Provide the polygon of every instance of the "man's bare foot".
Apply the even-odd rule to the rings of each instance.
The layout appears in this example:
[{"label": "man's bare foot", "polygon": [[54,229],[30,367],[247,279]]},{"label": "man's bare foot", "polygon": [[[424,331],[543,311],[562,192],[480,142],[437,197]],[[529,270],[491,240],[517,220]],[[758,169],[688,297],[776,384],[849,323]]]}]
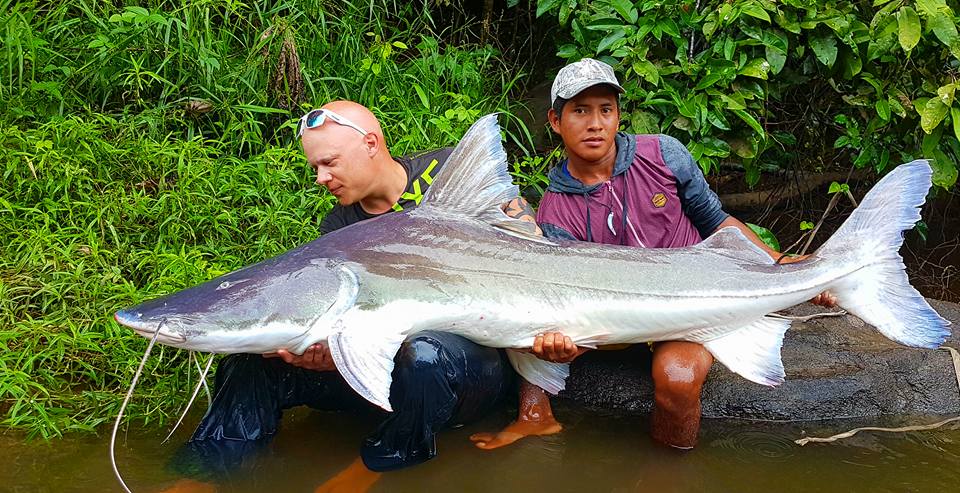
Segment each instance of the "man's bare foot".
[{"label": "man's bare foot", "polygon": [[367,469],[361,458],[358,458],[345,469],[329,480],[315,489],[314,493],[363,493],[369,490],[372,486],[379,478],[382,474]]},{"label": "man's bare foot", "polygon": [[470,439],[479,448],[488,450],[503,447],[527,436],[558,434],[562,429],[562,425],[556,421],[552,413],[549,398],[542,389],[523,380],[520,387],[520,405],[518,418],[501,431],[496,433],[481,432],[471,435]]},{"label": "man's bare foot", "polygon": [[562,430],[562,425],[554,419],[552,415],[547,419],[537,421],[519,420],[514,421],[505,427],[502,431],[495,433],[484,432],[476,433],[470,436],[470,440],[479,448],[489,450],[499,448],[510,444],[526,436],[547,435],[558,433]]}]

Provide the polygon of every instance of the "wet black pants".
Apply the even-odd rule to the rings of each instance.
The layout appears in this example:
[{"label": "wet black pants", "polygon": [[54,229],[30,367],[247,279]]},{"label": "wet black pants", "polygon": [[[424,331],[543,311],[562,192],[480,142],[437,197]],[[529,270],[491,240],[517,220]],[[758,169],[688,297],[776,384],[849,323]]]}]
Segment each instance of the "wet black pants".
[{"label": "wet black pants", "polygon": [[[480,346],[460,336],[442,332],[426,331],[412,336],[403,343],[395,359],[390,399],[394,411],[388,414],[376,431],[362,441],[360,454],[366,466],[373,471],[387,471],[421,463],[436,456],[435,433],[441,429],[479,419],[512,389],[513,371],[503,351]],[[372,406],[354,392],[336,372],[317,372],[292,366],[277,358],[265,358],[260,355],[239,354],[223,357],[216,372],[213,403],[190,440],[177,455],[178,470],[193,469],[191,476],[215,476],[233,469],[277,432],[283,410],[302,405],[325,410],[346,410]]]}]

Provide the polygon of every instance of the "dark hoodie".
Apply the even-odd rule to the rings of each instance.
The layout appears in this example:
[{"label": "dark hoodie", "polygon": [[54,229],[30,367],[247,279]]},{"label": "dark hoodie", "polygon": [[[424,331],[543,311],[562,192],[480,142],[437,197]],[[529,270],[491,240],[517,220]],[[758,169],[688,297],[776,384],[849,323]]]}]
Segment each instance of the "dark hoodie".
[{"label": "dark hoodie", "polygon": [[570,174],[565,159],[549,173],[550,183],[538,210],[537,221],[547,237],[652,248],[681,247],[695,244],[711,234],[728,215],[722,209],[719,199],[709,187],[701,171],[685,147],[677,139],[664,135],[633,135],[620,132],[616,135],[617,154],[612,177],[607,182],[586,186]]}]

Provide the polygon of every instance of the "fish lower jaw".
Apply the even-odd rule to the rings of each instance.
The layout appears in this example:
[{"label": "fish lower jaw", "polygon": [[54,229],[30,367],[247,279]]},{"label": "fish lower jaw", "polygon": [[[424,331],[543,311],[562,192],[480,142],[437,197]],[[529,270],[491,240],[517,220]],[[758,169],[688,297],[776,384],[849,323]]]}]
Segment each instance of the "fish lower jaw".
[{"label": "fish lower jaw", "polygon": [[186,337],[180,334],[172,333],[167,331],[161,330],[159,334],[156,333],[156,329],[148,329],[132,328],[139,335],[149,340],[153,340],[156,335],[156,342],[165,345],[179,347],[186,342]]}]

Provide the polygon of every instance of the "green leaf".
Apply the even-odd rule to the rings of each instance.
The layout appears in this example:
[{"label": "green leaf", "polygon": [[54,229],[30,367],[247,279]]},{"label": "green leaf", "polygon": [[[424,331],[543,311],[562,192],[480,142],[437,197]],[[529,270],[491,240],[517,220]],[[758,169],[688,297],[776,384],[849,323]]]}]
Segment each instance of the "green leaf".
[{"label": "green leaf", "polygon": [[809,44],[817,59],[823,64],[831,68],[835,63],[838,51],[836,38],[830,33],[813,36],[810,40]]},{"label": "green leaf", "polygon": [[780,251],[780,245],[776,237],[769,229],[750,223],[745,223],[767,246],[776,251]]},{"label": "green leaf", "polygon": [[950,12],[952,13],[944,0],[917,0],[916,3],[925,16],[932,16],[938,13],[943,12],[943,13]]},{"label": "green leaf", "polygon": [[564,59],[569,59],[573,57],[577,54],[577,47],[573,44],[565,44],[559,48],[557,52],[557,56]]},{"label": "green leaf", "polygon": [[958,172],[955,162],[943,152],[938,149],[934,151],[935,159],[931,161],[931,166],[933,170],[932,180],[934,184],[945,189],[950,189],[957,182]]},{"label": "green leaf", "polygon": [[574,39],[581,46],[585,45],[584,36],[580,25],[577,19],[575,17],[571,22],[571,32]]},{"label": "green leaf", "polygon": [[718,109],[714,110],[707,110],[707,121],[714,126],[722,130],[729,131],[730,129],[729,123],[726,120],[722,113],[722,109]]},{"label": "green leaf", "polygon": [[809,221],[801,221],[800,226],[800,230],[802,231],[811,230],[815,227],[814,223],[813,223]]},{"label": "green leaf", "polygon": [[911,7],[905,6],[900,9],[897,14],[897,19],[899,28],[898,37],[900,44],[904,51],[909,52],[912,48],[916,46],[920,39],[921,33],[921,28],[919,16]]},{"label": "green leaf", "polygon": [[862,62],[856,54],[847,49],[843,49],[843,76],[847,79],[851,79],[857,75],[862,69]]},{"label": "green leaf", "polygon": [[391,44],[395,47],[401,49],[408,49],[408,46],[404,43],[400,41],[395,41]]},{"label": "green leaf", "polygon": [[644,111],[634,111],[630,119],[632,126],[632,132],[636,134],[656,134],[660,133],[659,121],[657,115]]},{"label": "green leaf", "polygon": [[801,27],[794,12],[789,10],[784,9],[778,12],[776,19],[777,24],[789,32],[796,34],[801,34]]},{"label": "green leaf", "polygon": [[723,140],[713,137],[708,136],[701,139],[704,149],[703,153],[706,155],[716,157],[725,157],[729,156],[731,150],[729,144]]},{"label": "green leaf", "polygon": [[636,24],[638,17],[638,12],[635,8],[631,0],[611,0],[610,2],[615,11],[625,20],[630,24]]},{"label": "green leaf", "polygon": [[878,115],[881,119],[885,121],[889,121],[891,114],[890,106],[887,100],[880,99],[876,101],[875,106]]},{"label": "green leaf", "polygon": [[785,65],[787,57],[783,52],[770,46],[766,46],[765,51],[765,57],[770,66],[770,71],[774,74],[779,74]]},{"label": "green leaf", "polygon": [[633,71],[642,77],[651,84],[656,85],[659,83],[659,72],[654,64],[647,60],[643,60],[633,63],[632,67]]},{"label": "green leaf", "polygon": [[828,194],[845,193],[849,191],[849,185],[845,183],[843,184],[833,181],[830,185],[828,190]]},{"label": "green leaf", "polygon": [[952,106],[954,100],[954,96],[956,88],[956,84],[947,84],[937,89],[937,93],[942,103],[948,107]]},{"label": "green leaf", "polygon": [[422,104],[426,109],[430,110],[430,103],[429,99],[424,91],[419,84],[413,84],[413,87],[419,98]]},{"label": "green leaf", "polygon": [[694,88],[695,91],[701,90],[714,85],[715,83],[723,78],[723,74],[718,72],[712,72],[705,75],[697,84]]},{"label": "green leaf", "polygon": [[856,168],[861,168],[863,167],[872,160],[875,154],[875,150],[872,146],[868,146],[861,150],[861,151],[853,163]]},{"label": "green leaf", "polygon": [[738,73],[742,75],[758,78],[765,80],[768,78],[768,73],[770,69],[770,64],[764,58],[756,58],[749,61]]},{"label": "green leaf", "polygon": [[955,107],[951,107],[951,118],[955,135],[959,141],[960,139],[960,108]]},{"label": "green leaf", "polygon": [[623,29],[624,26],[623,21],[615,17],[594,17],[586,26],[587,30],[598,31],[610,31],[616,29]]},{"label": "green leaf", "polygon": [[559,4],[560,0],[538,0],[537,4],[536,17],[539,17],[546,12],[551,10]]},{"label": "green leaf", "polygon": [[958,40],[958,33],[957,28],[952,16],[948,16],[941,12],[928,17],[926,25],[946,47],[951,48],[957,44]]},{"label": "green leaf", "polygon": [[626,36],[625,30],[621,28],[614,31],[609,34],[602,39],[598,45],[596,51],[597,53],[601,53],[622,39]]},{"label": "green leaf", "polygon": [[943,104],[940,98],[930,98],[920,111],[921,121],[921,128],[929,135],[942,121],[946,117],[949,107]]},{"label": "green leaf", "polygon": [[751,16],[765,21],[769,23],[771,20],[768,14],[759,3],[752,2],[748,2],[741,6],[741,12]]},{"label": "green leaf", "polygon": [[943,126],[938,126],[934,131],[929,134],[923,136],[921,143],[921,152],[923,156],[933,156],[942,138],[943,130]]},{"label": "green leaf", "polygon": [[571,15],[576,7],[577,0],[567,0],[562,3],[558,13],[558,21],[561,26],[566,26],[567,23]]},{"label": "green leaf", "polygon": [[761,139],[765,139],[765,133],[762,127],[758,121],[750,114],[743,110],[735,109],[730,110],[745,122],[759,135]]},{"label": "green leaf", "polygon": [[663,32],[669,35],[674,38],[676,38],[680,36],[679,28],[674,20],[668,18],[658,22],[657,25]]}]

